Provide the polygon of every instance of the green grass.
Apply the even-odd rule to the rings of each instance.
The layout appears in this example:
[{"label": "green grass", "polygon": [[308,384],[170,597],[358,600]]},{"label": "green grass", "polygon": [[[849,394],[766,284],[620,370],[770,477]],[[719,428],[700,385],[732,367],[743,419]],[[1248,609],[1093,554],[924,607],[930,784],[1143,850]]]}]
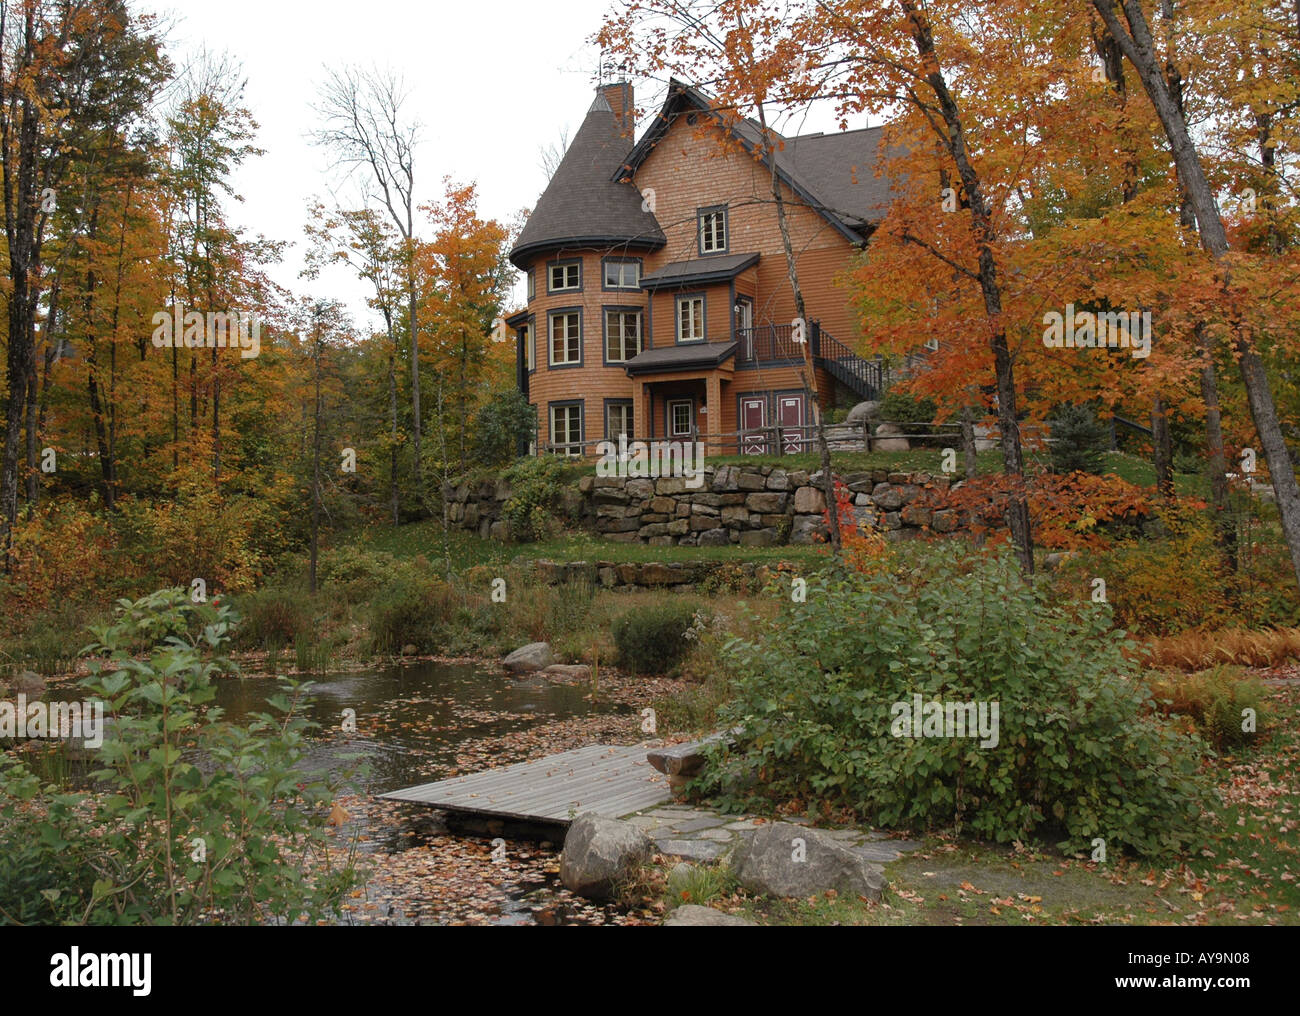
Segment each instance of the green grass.
[{"label": "green grass", "polygon": [[435,562],[442,560],[445,552],[450,557],[453,570],[459,572],[476,565],[506,565],[518,558],[525,560],[588,561],[602,560],[618,563],[715,561],[732,562],[815,562],[825,557],[825,550],[815,545],[764,547],[663,547],[604,540],[589,534],[568,534],[550,540],[521,544],[484,540],[463,530],[451,529],[444,534],[440,521],[429,520],[394,528],[363,530],[344,537],[344,541],[369,550],[387,552],[400,559],[409,559],[421,554]]}]

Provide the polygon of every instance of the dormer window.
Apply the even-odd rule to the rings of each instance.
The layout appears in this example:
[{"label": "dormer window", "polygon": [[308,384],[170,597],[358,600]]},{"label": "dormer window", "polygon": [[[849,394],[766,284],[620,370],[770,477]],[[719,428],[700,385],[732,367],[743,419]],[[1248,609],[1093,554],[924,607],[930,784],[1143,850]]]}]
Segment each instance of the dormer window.
[{"label": "dormer window", "polygon": [[702,255],[725,253],[728,248],[727,225],[727,206],[713,206],[697,210],[698,224],[699,252]]},{"label": "dormer window", "polygon": [[548,292],[580,291],[582,287],[581,282],[581,260],[572,260],[570,261],[559,261],[550,263],[548,267]]}]

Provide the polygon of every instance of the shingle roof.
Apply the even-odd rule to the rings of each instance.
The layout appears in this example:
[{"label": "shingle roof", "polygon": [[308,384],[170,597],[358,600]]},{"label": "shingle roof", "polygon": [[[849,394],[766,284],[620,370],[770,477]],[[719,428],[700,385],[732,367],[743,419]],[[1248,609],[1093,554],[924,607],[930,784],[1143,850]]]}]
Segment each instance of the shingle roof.
[{"label": "shingle roof", "polygon": [[758,262],[761,256],[757,253],[739,253],[735,254],[713,256],[671,263],[652,273],[643,276],[641,280],[642,288],[650,290],[692,284],[730,280]]},{"label": "shingle roof", "polygon": [[528,259],[545,250],[566,247],[625,247],[655,250],[667,241],[652,213],[642,210],[642,196],[633,184],[617,182],[617,170],[626,160],[632,146],[603,95],[598,95],[547,187],[527,221],[509,258],[517,267],[524,268]]},{"label": "shingle roof", "polygon": [[[860,243],[867,228],[884,217],[891,199],[889,180],[875,175],[881,129],[877,127],[832,134],[812,134],[788,138],[777,134],[782,143],[775,155],[778,171],[788,185],[848,237]],[[620,174],[631,175],[663,137],[676,115],[687,110],[705,111],[721,120],[708,97],[702,91],[675,79],[670,82],[668,97],[653,124],[629,154]],[[760,147],[763,136],[760,125],[750,118],[732,123],[732,131],[750,151]]]},{"label": "shingle roof", "polygon": [[626,362],[625,367],[629,376],[651,373],[670,372],[716,367],[734,355],[738,345],[735,341],[719,342],[700,342],[647,349]]}]

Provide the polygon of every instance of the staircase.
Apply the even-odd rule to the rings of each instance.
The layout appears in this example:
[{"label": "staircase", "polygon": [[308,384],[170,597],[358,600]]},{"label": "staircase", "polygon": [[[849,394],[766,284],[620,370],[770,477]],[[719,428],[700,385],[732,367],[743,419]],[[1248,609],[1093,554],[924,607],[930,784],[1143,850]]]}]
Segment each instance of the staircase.
[{"label": "staircase", "polygon": [[823,368],[834,378],[852,391],[862,400],[878,400],[889,387],[891,381],[889,369],[881,362],[865,359],[821,329],[819,325],[814,324],[812,331],[812,351],[815,365]]}]

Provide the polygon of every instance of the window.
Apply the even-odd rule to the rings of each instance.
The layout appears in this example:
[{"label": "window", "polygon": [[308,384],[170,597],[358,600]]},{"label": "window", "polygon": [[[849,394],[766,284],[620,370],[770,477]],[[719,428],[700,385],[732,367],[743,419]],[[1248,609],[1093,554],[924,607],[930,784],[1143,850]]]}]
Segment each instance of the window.
[{"label": "window", "polygon": [[606,402],[605,436],[607,440],[616,441],[622,434],[631,442],[633,435],[633,403],[629,401],[611,401]]},{"label": "window", "polygon": [[691,436],[694,428],[694,408],[692,400],[684,399],[682,400],[672,400],[667,403],[667,410],[670,437],[682,437]]},{"label": "window", "polygon": [[932,352],[937,352],[939,349],[939,340],[936,338],[931,338],[926,340],[924,345],[926,349]]},{"label": "window", "polygon": [[702,295],[678,297],[676,302],[677,342],[682,343],[703,341],[705,337],[705,301]]},{"label": "window", "polygon": [[536,365],[535,346],[533,339],[533,326],[531,321],[521,329],[522,340],[524,344],[526,364],[526,369],[531,372],[535,370]]},{"label": "window", "polygon": [[621,289],[634,290],[640,290],[640,275],[641,263],[637,260],[614,260],[608,259],[603,262],[603,288],[607,290],[617,290]]},{"label": "window", "polygon": [[609,362],[622,362],[632,358],[641,352],[641,312],[637,310],[611,310],[607,309],[605,313],[605,359]]},{"label": "window", "polygon": [[577,291],[581,290],[581,260],[553,262],[549,265],[548,292]]},{"label": "window", "polygon": [[727,251],[727,211],[725,205],[702,209],[698,212],[699,234],[699,251],[701,255],[723,253]]},{"label": "window", "polygon": [[582,455],[582,403],[574,403],[554,404],[550,405],[550,443],[554,453],[574,457]]},{"label": "window", "polygon": [[550,366],[578,365],[582,362],[581,321],[581,312],[577,310],[551,312],[549,316],[549,332]]}]

